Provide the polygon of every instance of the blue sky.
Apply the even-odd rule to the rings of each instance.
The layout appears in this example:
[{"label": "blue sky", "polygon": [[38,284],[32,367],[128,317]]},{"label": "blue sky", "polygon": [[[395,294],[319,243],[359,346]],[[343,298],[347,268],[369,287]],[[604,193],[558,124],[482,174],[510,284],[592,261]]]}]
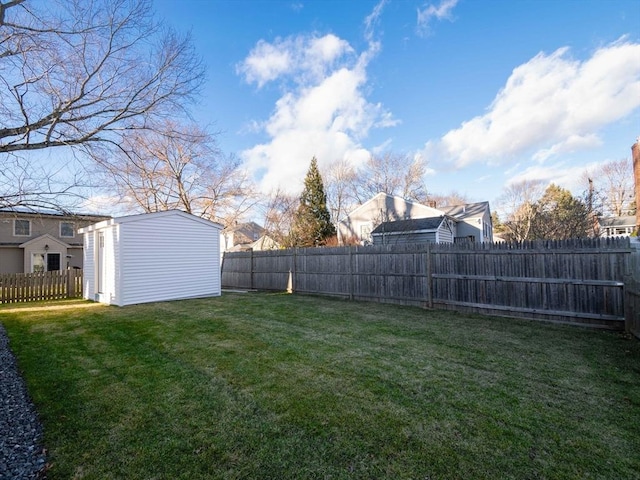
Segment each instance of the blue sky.
[{"label": "blue sky", "polygon": [[155,0],[156,13],[177,31],[190,31],[197,50],[209,68],[203,101],[193,110],[197,120],[220,132],[219,147],[240,157],[265,193],[277,186],[293,193],[300,191],[311,157],[316,156],[322,169],[342,158],[356,166],[373,153],[390,152],[424,156],[428,163],[427,190],[441,195],[455,190],[475,201],[495,201],[505,186],[525,178],[557,183],[578,193],[580,173],[606,161],[630,157],[630,148],[640,134],[640,0],[444,0],[426,1],[400,0],[375,1],[361,0]]}]

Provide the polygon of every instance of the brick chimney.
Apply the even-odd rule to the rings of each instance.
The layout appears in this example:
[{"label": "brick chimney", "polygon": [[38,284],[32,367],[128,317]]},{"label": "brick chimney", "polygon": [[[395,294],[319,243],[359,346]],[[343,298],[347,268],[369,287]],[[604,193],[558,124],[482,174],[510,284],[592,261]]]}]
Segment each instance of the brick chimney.
[{"label": "brick chimney", "polygon": [[634,173],[635,184],[636,204],[636,232],[640,233],[640,136],[636,141],[636,142],[631,148],[632,152]]}]

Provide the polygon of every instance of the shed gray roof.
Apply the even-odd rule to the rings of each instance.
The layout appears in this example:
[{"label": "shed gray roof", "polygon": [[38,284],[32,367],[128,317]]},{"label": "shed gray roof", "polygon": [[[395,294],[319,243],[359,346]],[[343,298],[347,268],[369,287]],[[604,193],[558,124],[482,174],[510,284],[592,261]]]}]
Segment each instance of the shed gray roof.
[{"label": "shed gray roof", "polygon": [[384,222],[375,228],[371,233],[373,235],[378,234],[417,231],[434,231],[438,229],[446,216],[440,216],[438,217],[433,217],[417,219],[401,220],[389,222]]}]

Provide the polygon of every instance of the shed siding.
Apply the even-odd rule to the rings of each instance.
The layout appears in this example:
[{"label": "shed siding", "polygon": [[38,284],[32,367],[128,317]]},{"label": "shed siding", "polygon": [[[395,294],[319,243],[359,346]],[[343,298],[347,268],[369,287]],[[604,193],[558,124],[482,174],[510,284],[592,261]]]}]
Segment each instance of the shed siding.
[{"label": "shed siding", "polygon": [[194,297],[212,296],[221,294],[220,275],[219,234],[216,229],[200,222],[176,215],[172,216],[149,217],[142,220],[120,224],[119,256],[115,259],[120,268],[117,275],[120,279],[117,299],[116,303],[120,305]]},{"label": "shed siding", "polygon": [[118,304],[118,299],[120,298],[119,291],[121,287],[121,283],[119,280],[119,274],[120,266],[118,261],[119,247],[119,233],[121,226],[116,224],[104,230],[104,247],[105,251],[103,292],[104,301],[111,304]]},{"label": "shed siding", "polygon": [[95,252],[94,248],[95,242],[95,236],[93,232],[84,234],[83,263],[84,266],[83,271],[83,298],[93,300],[95,297],[95,264],[94,260]]}]

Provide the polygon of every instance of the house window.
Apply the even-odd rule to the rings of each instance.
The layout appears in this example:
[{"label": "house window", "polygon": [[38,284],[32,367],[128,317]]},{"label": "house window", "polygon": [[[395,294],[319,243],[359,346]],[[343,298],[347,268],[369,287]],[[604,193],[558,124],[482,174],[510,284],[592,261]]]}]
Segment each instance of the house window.
[{"label": "house window", "polygon": [[74,238],[75,234],[75,226],[73,222],[60,222],[60,237]]},{"label": "house window", "polygon": [[35,273],[44,272],[46,263],[45,262],[45,254],[39,253],[34,253],[32,256],[32,272]]},{"label": "house window", "polygon": [[360,226],[360,237],[363,242],[371,242],[371,225],[369,224],[365,224]]},{"label": "house window", "polygon": [[16,219],[14,221],[14,236],[31,236],[30,227],[30,220]]},{"label": "house window", "polygon": [[57,271],[61,269],[61,253],[32,253],[32,266],[31,271],[34,273],[38,273],[48,271]]}]

